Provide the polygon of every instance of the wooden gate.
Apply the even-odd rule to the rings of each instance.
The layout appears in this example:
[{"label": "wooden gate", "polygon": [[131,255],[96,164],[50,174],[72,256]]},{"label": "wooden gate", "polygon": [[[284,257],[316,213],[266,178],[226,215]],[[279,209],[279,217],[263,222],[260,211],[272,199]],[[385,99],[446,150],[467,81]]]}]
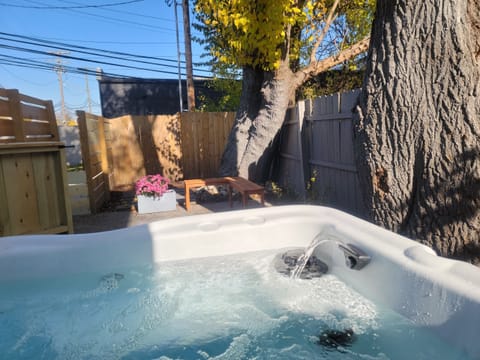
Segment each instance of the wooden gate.
[{"label": "wooden gate", "polygon": [[87,186],[91,213],[96,213],[110,198],[110,183],[113,182],[111,136],[111,124],[108,119],[81,111],[77,111],[77,120],[79,128],[81,148],[83,163],[87,181]]}]

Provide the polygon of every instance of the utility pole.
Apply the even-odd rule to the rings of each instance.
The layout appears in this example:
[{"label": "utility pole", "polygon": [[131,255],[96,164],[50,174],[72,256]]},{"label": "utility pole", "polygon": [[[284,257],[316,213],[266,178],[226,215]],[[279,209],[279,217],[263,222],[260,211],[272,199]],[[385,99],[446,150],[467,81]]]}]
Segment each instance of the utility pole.
[{"label": "utility pole", "polygon": [[175,20],[176,32],[177,56],[178,79],[179,101],[179,110],[181,114],[183,111],[182,88],[181,73],[181,56],[179,38],[178,19],[177,6],[178,4],[176,0],[166,0],[166,4],[169,6],[173,5],[174,9]]},{"label": "utility pole", "polygon": [[193,76],[192,56],[191,41],[190,21],[189,12],[189,5],[188,0],[182,0],[183,16],[184,31],[185,53],[186,63],[187,89],[188,111],[193,111],[195,108],[195,94]]},{"label": "utility pole", "polygon": [[63,79],[62,75],[63,71],[63,67],[61,65],[61,61],[59,60],[58,64],[60,64],[57,68],[56,70],[59,83],[61,102],[61,106],[62,122],[64,126],[66,123],[66,109],[64,96]]},{"label": "utility pole", "polygon": [[65,125],[67,121],[67,116],[65,102],[64,94],[63,77],[62,75],[64,71],[65,72],[62,61],[61,55],[65,55],[70,53],[67,51],[55,51],[57,52],[53,52],[53,54],[57,55],[55,69],[59,83],[60,94],[61,100],[61,109],[62,123]]}]

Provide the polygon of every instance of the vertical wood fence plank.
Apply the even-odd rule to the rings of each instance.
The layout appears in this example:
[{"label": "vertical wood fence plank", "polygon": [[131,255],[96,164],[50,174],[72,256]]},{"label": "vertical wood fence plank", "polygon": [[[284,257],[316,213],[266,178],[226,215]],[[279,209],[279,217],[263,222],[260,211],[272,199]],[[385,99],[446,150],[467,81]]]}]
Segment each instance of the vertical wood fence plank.
[{"label": "vertical wood fence plank", "polygon": [[54,109],[53,102],[51,101],[46,101],[45,104],[46,109],[48,118],[49,120],[50,130],[52,137],[51,141],[58,141],[60,140],[59,135]]},{"label": "vertical wood fence plank", "polygon": [[201,116],[192,117],[193,125],[193,149],[192,149],[195,160],[194,165],[194,171],[199,177],[203,177],[204,169],[201,169],[201,165],[203,161],[203,145],[204,141],[202,131],[203,131],[202,124]]},{"label": "vertical wood fence plank", "polygon": [[26,141],[24,125],[24,122],[20,100],[20,95],[18,90],[6,90],[9,103],[10,114],[13,121],[14,126],[14,130],[15,142],[22,142]]},{"label": "vertical wood fence plank", "polygon": [[217,154],[216,154],[214,145],[215,131],[215,118],[212,117],[210,113],[207,113],[207,118],[203,120],[206,125],[206,133],[207,141],[205,145],[205,158],[207,166],[206,165],[208,177],[210,177],[210,174],[214,174],[216,170],[215,158]]},{"label": "vertical wood fence plank", "polygon": [[92,179],[95,174],[92,173],[91,155],[90,150],[91,146],[90,141],[90,137],[87,125],[86,113],[83,111],[77,111],[77,123],[79,128],[81,149],[82,156],[84,167],[85,172],[87,180],[87,187],[89,198],[90,210],[93,214],[96,213],[94,187],[91,179]]},{"label": "vertical wood fence plank", "polygon": [[[305,173],[311,176],[316,175],[315,191],[323,198],[323,203],[333,206],[361,215],[364,211],[356,168],[353,143],[353,132],[352,113],[359,91],[353,91],[343,94],[334,94],[330,96],[323,96],[313,100],[306,101],[304,115],[306,123],[303,127],[301,141],[304,152]],[[281,152],[290,151],[294,142],[290,135],[282,135],[282,138],[288,140],[282,144]],[[292,160],[284,156],[280,160],[282,172],[288,168],[290,173],[292,168],[284,164],[291,164]],[[284,129],[290,132],[298,131],[295,126],[289,126]],[[285,177],[289,175],[285,173],[280,175]]]},{"label": "vertical wood fence plank", "polygon": [[109,169],[106,138],[105,130],[106,132],[105,125],[105,120],[102,116],[98,120],[98,127],[99,145],[101,157],[101,161],[103,182],[103,186],[102,195],[104,199],[102,204],[110,199],[109,176]]},{"label": "vertical wood fence plank", "polygon": [[7,190],[5,180],[6,173],[4,171],[3,167],[4,163],[0,156],[0,204],[3,204],[0,208],[0,236],[4,236],[12,233],[10,215],[9,208],[9,204],[7,196]]},{"label": "vertical wood fence plank", "polygon": [[[55,175],[57,186],[57,191],[60,192],[58,189],[61,189],[63,184],[63,193],[64,201],[59,203],[60,210],[59,214],[60,214],[61,225],[66,225],[68,233],[73,233],[73,217],[71,204],[69,196],[68,182],[66,164],[66,154],[64,149],[60,149],[60,150],[55,156],[59,157],[59,159],[55,158],[56,164],[51,165],[55,167]],[[60,166],[60,170],[58,169]]]},{"label": "vertical wood fence plank", "polygon": [[113,155],[112,148],[113,150],[112,128],[111,121],[107,119],[104,119],[105,140],[106,154],[107,171],[108,177],[108,189],[115,189],[113,159]]},{"label": "vertical wood fence plank", "polygon": [[11,218],[11,228],[14,234],[19,234],[34,233],[40,230],[39,212],[37,205],[37,195],[35,191],[35,187],[33,175],[34,174],[31,155],[29,154],[17,154],[4,156],[4,171],[8,175],[5,180],[7,191],[7,196]]},{"label": "vertical wood fence plank", "polygon": [[181,151],[182,155],[181,162],[183,170],[183,174],[186,179],[191,178],[191,170],[189,166],[192,163],[186,160],[191,157],[190,152],[190,148],[189,144],[191,143],[191,133],[192,131],[187,117],[181,115],[180,120],[180,129],[181,145],[182,149]]},{"label": "vertical wood fence plank", "polygon": [[39,208],[43,209],[39,214],[39,220],[43,230],[50,228],[59,226],[61,224],[60,215],[61,212],[65,213],[65,209],[60,209],[59,199],[56,190],[61,183],[57,183],[55,175],[56,171],[55,166],[55,159],[52,158],[53,153],[46,156],[39,154],[32,154],[33,165],[35,177],[35,187],[38,198]]}]

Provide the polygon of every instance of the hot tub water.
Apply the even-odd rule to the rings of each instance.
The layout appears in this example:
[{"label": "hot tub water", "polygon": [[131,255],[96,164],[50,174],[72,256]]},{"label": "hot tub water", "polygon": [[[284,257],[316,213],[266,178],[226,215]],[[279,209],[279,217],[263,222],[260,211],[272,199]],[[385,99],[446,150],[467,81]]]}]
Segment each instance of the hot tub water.
[{"label": "hot tub water", "polygon": [[[276,272],[273,264],[279,250],[218,257],[164,262],[155,265],[120,269],[106,274],[85,273],[77,277],[62,277],[2,284],[0,295],[0,354],[9,359],[213,359],[466,359],[467,357],[434,336],[391,311],[377,306],[331,274],[309,280],[291,279]],[[325,346],[320,343],[320,335],[326,330],[341,330],[352,329],[356,340],[343,346]]]}]

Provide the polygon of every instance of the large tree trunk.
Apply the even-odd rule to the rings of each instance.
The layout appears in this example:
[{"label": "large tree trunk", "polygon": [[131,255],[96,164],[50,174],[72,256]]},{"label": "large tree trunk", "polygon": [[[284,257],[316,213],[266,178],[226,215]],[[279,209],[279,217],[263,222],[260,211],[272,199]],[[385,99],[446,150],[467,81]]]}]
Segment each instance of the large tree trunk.
[{"label": "large tree trunk", "polygon": [[261,90],[264,76],[264,71],[250,67],[244,67],[243,71],[241,100],[239,106],[233,126],[230,132],[224,152],[222,156],[219,175],[224,176],[236,176],[240,173],[237,170],[248,142],[248,133],[253,121],[260,110],[261,98],[259,95]]},{"label": "large tree trunk", "polygon": [[480,262],[480,61],[479,23],[480,3],[476,0],[428,0],[422,1],[394,0],[379,0],[371,38],[368,66],[358,109],[358,120],[356,141],[360,179],[371,219],[380,225],[418,240],[432,247],[443,255],[475,262]]},{"label": "large tree trunk", "polygon": [[[294,93],[297,85],[294,81],[294,76],[287,63],[283,63],[277,71],[260,73],[250,68],[244,69],[242,94],[240,107],[223,155],[220,170],[220,175],[238,175],[262,184],[268,179],[269,171],[274,151],[273,142],[283,123],[290,99]],[[252,78],[256,76],[256,80]]]}]

